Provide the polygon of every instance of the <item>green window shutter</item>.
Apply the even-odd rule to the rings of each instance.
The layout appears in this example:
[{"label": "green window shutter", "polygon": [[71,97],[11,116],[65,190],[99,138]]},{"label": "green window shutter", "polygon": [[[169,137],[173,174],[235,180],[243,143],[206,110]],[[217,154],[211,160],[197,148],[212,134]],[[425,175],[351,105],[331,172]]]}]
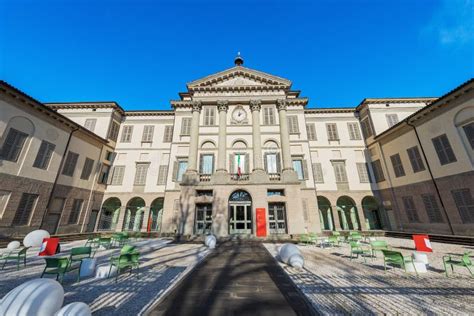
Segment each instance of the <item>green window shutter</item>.
[{"label": "green window shutter", "polygon": [[276,162],[277,166],[277,170],[279,174],[281,171],[281,154],[279,153],[277,153]]},{"label": "green window shutter", "polygon": [[235,172],[234,161],[234,154],[230,154],[229,157],[229,169],[230,167],[229,173],[235,173],[236,171]]},{"label": "green window shutter", "polygon": [[176,161],[174,161],[173,166],[173,182],[176,182],[177,181],[178,169],[178,162]]},{"label": "green window shutter", "polygon": [[307,162],[304,158],[304,160],[302,160],[303,174],[303,176],[305,180],[309,179],[308,173],[308,169]]},{"label": "green window shutter", "polygon": [[245,167],[244,173],[250,173],[250,172],[249,168],[250,170],[249,164],[250,166],[249,159],[249,155],[247,152],[245,155],[245,164],[244,169]]}]

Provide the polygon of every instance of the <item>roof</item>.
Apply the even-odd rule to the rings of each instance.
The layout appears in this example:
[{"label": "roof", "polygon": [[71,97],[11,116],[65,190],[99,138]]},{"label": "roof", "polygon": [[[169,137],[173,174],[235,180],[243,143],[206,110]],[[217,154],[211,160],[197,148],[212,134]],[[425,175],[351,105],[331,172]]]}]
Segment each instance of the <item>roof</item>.
[{"label": "roof", "polygon": [[358,110],[362,105],[367,104],[375,104],[396,103],[430,103],[439,98],[433,97],[397,97],[395,98],[365,98],[357,105],[355,109]]},{"label": "roof", "polygon": [[123,115],[125,111],[117,102],[113,101],[90,101],[88,102],[53,102],[43,103],[47,106],[55,110],[60,109],[83,108],[112,108],[116,110]]},{"label": "roof", "polygon": [[67,127],[72,128],[79,130],[87,135],[96,139],[103,143],[108,143],[108,141],[73,121],[57,112],[52,109],[24,92],[11,85],[5,81],[0,80],[0,90],[2,90],[6,93],[13,97],[18,98],[17,94],[18,95],[25,100],[20,100],[24,103],[32,105],[37,106],[39,110],[47,115],[52,117]]}]

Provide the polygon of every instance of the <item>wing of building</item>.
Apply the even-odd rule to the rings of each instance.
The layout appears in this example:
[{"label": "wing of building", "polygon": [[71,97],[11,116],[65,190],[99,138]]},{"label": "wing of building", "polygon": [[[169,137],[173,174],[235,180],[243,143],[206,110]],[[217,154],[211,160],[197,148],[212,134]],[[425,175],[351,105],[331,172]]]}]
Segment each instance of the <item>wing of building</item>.
[{"label": "wing of building", "polygon": [[292,81],[242,66],[243,61],[239,56],[234,67],[189,83],[169,111],[126,111],[115,102],[41,103],[5,82],[0,81],[0,235],[22,235],[40,227],[58,234],[99,231],[152,231],[167,235],[199,235],[211,233],[221,236],[240,234],[261,237],[290,237],[305,233],[338,230],[387,230],[462,235],[474,235],[474,80],[470,80],[440,98],[367,98],[354,108],[307,108],[308,100],[292,89]]}]

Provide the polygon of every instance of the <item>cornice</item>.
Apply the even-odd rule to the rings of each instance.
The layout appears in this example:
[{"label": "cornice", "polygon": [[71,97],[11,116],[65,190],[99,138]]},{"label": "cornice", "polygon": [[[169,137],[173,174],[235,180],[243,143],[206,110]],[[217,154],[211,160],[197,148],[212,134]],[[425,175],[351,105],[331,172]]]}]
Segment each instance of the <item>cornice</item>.
[{"label": "cornice", "polygon": [[97,109],[111,108],[118,111],[120,114],[124,115],[125,111],[122,107],[112,100],[111,102],[67,102],[47,103],[43,103],[48,107],[54,110],[63,109],[84,109],[88,108]]},{"label": "cornice", "polygon": [[144,110],[140,111],[136,110],[138,111],[127,111],[125,112],[125,116],[174,116],[175,114],[175,112],[171,110],[167,111],[168,110]]},{"label": "cornice", "polygon": [[314,109],[305,109],[305,114],[309,114],[328,113],[354,113],[356,109],[352,108],[316,108]]}]

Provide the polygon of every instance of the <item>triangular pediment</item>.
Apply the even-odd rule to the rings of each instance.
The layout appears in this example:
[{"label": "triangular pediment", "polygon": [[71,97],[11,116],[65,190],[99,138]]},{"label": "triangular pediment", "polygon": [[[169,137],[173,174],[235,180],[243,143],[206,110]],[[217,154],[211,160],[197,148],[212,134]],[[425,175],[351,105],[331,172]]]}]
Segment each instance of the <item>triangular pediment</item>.
[{"label": "triangular pediment", "polygon": [[252,86],[279,86],[290,87],[292,81],[266,73],[240,66],[236,66],[226,70],[194,81],[187,84],[188,89],[198,88],[227,87]]}]

